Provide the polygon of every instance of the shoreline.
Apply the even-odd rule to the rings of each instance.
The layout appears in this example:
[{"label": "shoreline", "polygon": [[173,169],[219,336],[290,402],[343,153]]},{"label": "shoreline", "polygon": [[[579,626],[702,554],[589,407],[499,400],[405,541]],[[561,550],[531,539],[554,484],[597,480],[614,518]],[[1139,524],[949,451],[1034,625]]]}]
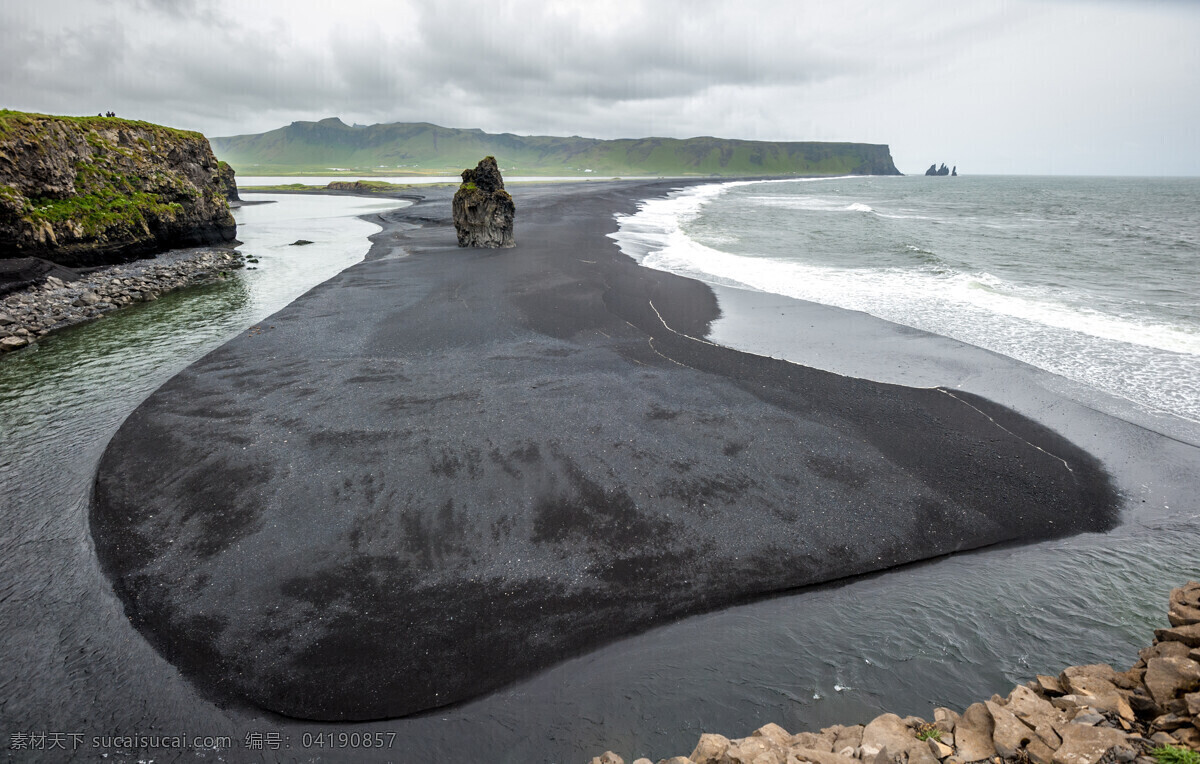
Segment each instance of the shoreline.
[{"label": "shoreline", "polygon": [[[257,262],[230,248],[201,247],[169,250],[154,257],[90,269],[68,280],[52,274],[39,283],[16,290],[0,298],[0,353],[5,354],[35,345],[37,341],[62,330],[98,319],[111,312],[137,303],[151,301],[169,293],[218,281],[225,277],[225,271],[243,268],[246,262]],[[61,267],[54,272],[65,275],[71,271]]]},{"label": "shoreline", "polygon": [[[705,284],[633,265],[605,235],[616,226],[611,213],[680,184],[611,182],[600,188],[520,189],[517,248],[502,252],[460,250],[447,240],[449,195],[367,219],[386,224],[366,258],[277,313],[271,335],[244,334],[172,379],[128,419],[101,462],[91,524],[100,558],[138,628],[159,650],[210,691],[306,718],[350,720],[394,716],[478,695],[606,642],[673,620],[768,594],[980,546],[1104,527],[1115,519],[1116,500],[1091,458],[1037,423],[974,396],[849,380],[702,342],[717,305]],[[269,664],[255,663],[243,624],[221,620],[199,630],[189,619],[230,609],[249,615],[270,602],[277,605]],[[972,475],[1003,453],[1021,465],[1001,471],[1006,515],[1019,506],[1022,516],[1001,526],[987,519],[989,495]],[[347,521],[306,531],[305,545],[327,561],[319,573],[298,558],[290,526],[326,506],[346,507]],[[342,631],[365,621],[411,632],[416,646],[357,642]],[[394,666],[427,666],[417,673],[442,677],[434,687],[397,686]],[[308,669],[326,662],[357,678],[352,689],[330,687]],[[387,614],[412,609],[418,588],[438,611],[429,625]],[[355,613],[356,619],[315,632],[301,617],[313,611]],[[256,581],[213,600],[225,567]],[[146,481],[228,487],[182,497]],[[484,678],[456,663],[468,654],[505,668]],[[450,634],[461,652],[419,658],[425,638],[444,645]],[[480,617],[494,625],[487,637],[444,620]],[[427,487],[388,484],[387,474],[430,475]],[[185,597],[160,583],[166,571],[194,582]],[[331,504],[329,458],[349,472]],[[523,423],[533,399],[555,430]],[[228,508],[206,525],[189,522],[202,505]],[[894,528],[896,537],[861,539],[855,527]],[[1101,511],[1089,518],[1046,511],[1073,504]],[[543,498],[513,504],[514,480]],[[235,457],[211,437],[255,445]],[[814,449],[802,465],[790,453],[797,441]],[[151,541],[151,530],[182,541],[168,549]],[[307,440],[322,462],[284,443]],[[151,453],[141,444],[166,440],[179,447]],[[861,517],[816,509],[859,505]],[[838,543],[838,528],[856,538],[855,547]],[[397,535],[396,541],[371,544],[380,531]],[[381,513],[393,523],[367,530]],[[153,506],[181,506],[155,518]],[[736,505],[738,524],[721,519]],[[379,445],[398,438],[403,452]],[[236,665],[242,678],[221,676]]]},{"label": "shoreline", "polygon": [[[1053,676],[1040,674],[1003,697],[996,695],[967,707],[961,714],[947,707],[934,708],[932,722],[920,717],[885,713],[864,724],[831,726],[816,732],[792,734],[776,723],[767,723],[747,737],[732,740],[714,732],[702,734],[691,755],[659,759],[658,764],[852,764],[863,762],[923,764],[1015,761],[1024,764],[1098,764],[1115,761],[1142,764],[1167,764],[1170,749],[1200,751],[1200,616],[1200,583],[1190,582],[1169,593],[1168,628],[1155,629],[1153,643],[1139,652],[1139,659],[1128,671],[1118,672],[1107,664],[1072,666]],[[624,759],[610,750],[591,759],[591,764],[624,764]],[[654,764],[643,756],[632,764]]]}]

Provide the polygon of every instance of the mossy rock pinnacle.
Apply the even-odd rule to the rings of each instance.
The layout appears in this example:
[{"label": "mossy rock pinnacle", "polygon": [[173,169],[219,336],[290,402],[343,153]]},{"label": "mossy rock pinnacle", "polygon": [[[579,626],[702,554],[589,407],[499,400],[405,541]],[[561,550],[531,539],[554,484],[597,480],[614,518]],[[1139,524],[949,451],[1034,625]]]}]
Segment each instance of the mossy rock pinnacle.
[{"label": "mossy rock pinnacle", "polygon": [[462,171],[462,182],[453,199],[452,210],[459,247],[506,248],[515,246],[514,231],[515,204],[505,187],[494,156],[487,156],[473,169]]}]

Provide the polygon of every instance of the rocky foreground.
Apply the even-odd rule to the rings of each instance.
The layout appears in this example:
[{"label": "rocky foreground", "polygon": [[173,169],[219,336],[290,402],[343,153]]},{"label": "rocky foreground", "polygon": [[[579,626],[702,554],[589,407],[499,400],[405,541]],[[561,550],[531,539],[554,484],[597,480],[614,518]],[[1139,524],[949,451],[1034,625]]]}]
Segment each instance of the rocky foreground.
[{"label": "rocky foreground", "polygon": [[[659,764],[963,764],[983,761],[1028,764],[1186,764],[1200,760],[1200,695],[1200,583],[1191,582],[1170,592],[1169,628],[1156,630],[1154,644],[1142,650],[1137,664],[1122,673],[1105,664],[1069,667],[1055,677],[1042,675],[1004,696],[973,704],[960,714],[947,708],[935,708],[933,721],[885,713],[865,725],[836,726],[813,732],[791,734],[776,724],[768,724],[744,738],[731,740],[718,734],[703,734],[691,755],[660,760]],[[625,764],[622,758],[611,751],[592,759],[590,764]],[[632,764],[653,764],[643,757]]]},{"label": "rocky foreground", "polygon": [[243,256],[238,252],[224,249],[175,250],[157,258],[104,268],[82,275],[63,268],[56,271],[61,275],[50,275],[41,283],[7,295],[0,303],[0,353],[20,349],[55,331],[98,318],[109,312],[135,303],[153,300],[169,292],[222,279],[232,270],[244,267]]}]

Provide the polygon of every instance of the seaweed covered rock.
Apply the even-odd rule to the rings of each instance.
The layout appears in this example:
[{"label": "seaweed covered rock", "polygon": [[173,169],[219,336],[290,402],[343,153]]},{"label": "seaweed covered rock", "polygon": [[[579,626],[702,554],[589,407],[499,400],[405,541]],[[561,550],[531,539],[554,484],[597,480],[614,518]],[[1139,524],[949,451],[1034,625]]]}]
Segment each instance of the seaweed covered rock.
[{"label": "seaweed covered rock", "polygon": [[488,155],[476,167],[462,172],[463,181],[453,199],[453,217],[459,247],[506,248],[516,246],[513,234],[515,209],[512,198],[505,189],[495,158]]},{"label": "seaweed covered rock", "polygon": [[0,110],[0,258],[36,257],[73,268],[106,265],[153,254],[174,247],[216,244],[233,240],[237,229],[220,179],[217,161],[204,135],[137,121],[102,117],[61,117]]}]

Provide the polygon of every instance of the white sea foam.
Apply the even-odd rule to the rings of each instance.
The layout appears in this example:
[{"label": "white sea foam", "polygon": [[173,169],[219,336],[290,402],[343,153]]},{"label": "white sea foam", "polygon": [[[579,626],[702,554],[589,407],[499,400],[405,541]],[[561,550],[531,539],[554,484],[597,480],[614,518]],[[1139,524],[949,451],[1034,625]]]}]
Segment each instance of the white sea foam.
[{"label": "white sea foam", "polygon": [[[736,255],[695,241],[683,229],[707,204],[745,181],[695,187],[644,202],[635,214],[618,216],[619,231],[612,235],[625,252],[647,266],[725,285],[747,288],[865,312],[887,320],[944,335],[999,352],[1149,406],[1200,421],[1200,334],[1189,327],[1154,322],[1142,316],[1116,314],[1090,307],[1088,295],[1018,284],[991,274],[919,267],[842,268],[811,264],[795,259]],[[764,195],[748,197],[753,202],[810,211],[873,211],[868,204],[838,204],[828,199]],[[926,252],[910,245],[909,251]]]}]

